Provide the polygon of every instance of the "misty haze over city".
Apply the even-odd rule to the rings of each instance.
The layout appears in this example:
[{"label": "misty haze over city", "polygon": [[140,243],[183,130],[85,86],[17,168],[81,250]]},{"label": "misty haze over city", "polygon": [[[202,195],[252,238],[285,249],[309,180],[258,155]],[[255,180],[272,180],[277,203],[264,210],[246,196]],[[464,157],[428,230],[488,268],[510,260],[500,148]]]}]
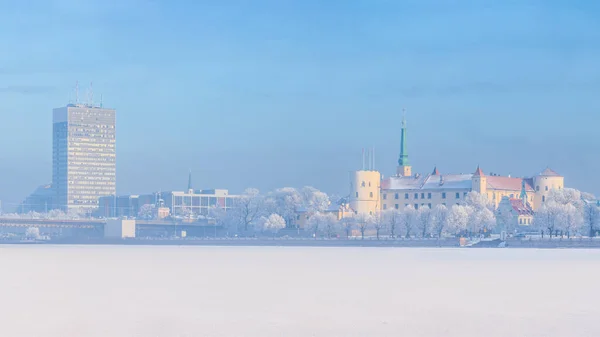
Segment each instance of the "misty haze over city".
[{"label": "misty haze over city", "polygon": [[245,336],[575,337],[600,335],[597,267],[600,261],[600,143],[598,139],[600,70],[600,2],[591,1],[301,0],[168,1],[164,0],[0,0],[0,271],[0,336],[20,337]]},{"label": "misty haze over city", "polygon": [[14,206],[38,186],[51,181],[51,110],[73,100],[75,81],[79,79],[82,96],[92,80],[96,101],[102,93],[105,106],[118,110],[118,193],[147,193],[160,190],[183,190],[189,168],[193,171],[197,188],[226,188],[238,193],[248,186],[267,191],[277,187],[311,185],[329,193],[344,195],[348,190],[348,171],[360,169],[362,147],[376,147],[376,167],[386,176],[393,175],[399,147],[401,111],[405,106],[410,132],[409,148],[415,172],[428,173],[435,164],[444,172],[472,173],[476,166],[505,175],[530,176],[548,165],[565,176],[570,187],[600,193],[600,184],[595,176],[599,146],[596,137],[598,74],[598,3],[581,1],[565,4],[528,2],[451,4],[441,1],[356,1],[343,5],[310,0],[290,3],[233,1],[225,3],[174,2],[126,0],[122,1],[44,1],[2,3],[0,23],[4,52],[0,54],[0,105],[3,119],[0,197],[6,207]]}]

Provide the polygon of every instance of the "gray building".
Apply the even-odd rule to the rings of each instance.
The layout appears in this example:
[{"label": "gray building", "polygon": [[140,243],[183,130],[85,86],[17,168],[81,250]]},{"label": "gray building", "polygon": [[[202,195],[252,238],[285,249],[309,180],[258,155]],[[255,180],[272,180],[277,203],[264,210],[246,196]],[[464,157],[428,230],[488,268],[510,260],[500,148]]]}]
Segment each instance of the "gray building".
[{"label": "gray building", "polygon": [[65,107],[53,109],[53,171],[52,184],[55,194],[53,207],[67,211],[72,210],[79,210],[83,212],[89,212],[98,207],[98,199],[103,196],[116,195],[116,110],[86,104],[70,104]]}]

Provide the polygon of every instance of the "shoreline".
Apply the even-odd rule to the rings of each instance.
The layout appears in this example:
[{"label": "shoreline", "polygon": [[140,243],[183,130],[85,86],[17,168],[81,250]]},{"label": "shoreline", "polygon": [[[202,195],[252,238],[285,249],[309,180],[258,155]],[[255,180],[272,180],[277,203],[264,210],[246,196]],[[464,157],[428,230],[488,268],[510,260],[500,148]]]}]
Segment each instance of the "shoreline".
[{"label": "shoreline", "polygon": [[[320,239],[207,239],[108,239],[100,238],[94,239],[80,238],[66,238],[62,239],[43,241],[27,241],[5,240],[0,241],[0,245],[129,245],[152,246],[256,246],[311,247],[356,247],[409,248],[500,248],[495,244],[485,244],[490,242],[485,240],[482,244],[468,247],[461,247],[458,239],[444,240],[393,240],[385,239],[381,240],[369,239],[362,240],[358,239],[341,240],[337,239],[328,240]],[[536,240],[506,240],[506,248],[582,249],[595,249],[600,248],[600,240],[580,239],[565,239],[561,240],[544,241]]]}]

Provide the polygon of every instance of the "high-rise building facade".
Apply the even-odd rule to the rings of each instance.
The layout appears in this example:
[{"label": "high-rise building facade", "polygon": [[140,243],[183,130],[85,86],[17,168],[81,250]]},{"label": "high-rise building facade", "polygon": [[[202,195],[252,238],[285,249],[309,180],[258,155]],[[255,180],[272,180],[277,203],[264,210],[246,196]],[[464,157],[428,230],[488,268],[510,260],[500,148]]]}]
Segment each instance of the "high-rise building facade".
[{"label": "high-rise building facade", "polygon": [[86,212],[89,212],[98,207],[98,199],[103,196],[116,195],[116,110],[83,104],[70,104],[65,107],[53,109],[53,187],[55,195],[53,206],[66,211],[76,209]]}]

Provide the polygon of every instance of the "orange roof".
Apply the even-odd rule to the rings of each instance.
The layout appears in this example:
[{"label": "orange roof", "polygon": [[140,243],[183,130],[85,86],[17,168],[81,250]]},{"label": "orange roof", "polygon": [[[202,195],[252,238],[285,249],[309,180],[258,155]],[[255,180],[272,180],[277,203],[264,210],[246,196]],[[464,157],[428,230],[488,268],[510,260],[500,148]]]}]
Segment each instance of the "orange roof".
[{"label": "orange roof", "polygon": [[[522,183],[524,179],[520,178],[507,177],[499,176],[487,176],[487,189],[500,190],[521,191],[522,187]],[[532,184],[529,179],[525,179],[525,187],[526,191],[530,192],[534,191]]]},{"label": "orange roof", "polygon": [[518,215],[533,215],[533,211],[530,206],[529,204],[523,205],[523,200],[519,199],[510,199],[510,203],[514,211],[515,210],[516,211]]},{"label": "orange roof", "polygon": [[479,165],[478,165],[476,170],[474,174],[476,176],[484,176],[484,174],[482,170],[480,169]]},{"label": "orange roof", "polygon": [[546,168],[546,169],[539,173],[538,175],[541,176],[561,176],[558,173],[551,169],[550,168]]}]

